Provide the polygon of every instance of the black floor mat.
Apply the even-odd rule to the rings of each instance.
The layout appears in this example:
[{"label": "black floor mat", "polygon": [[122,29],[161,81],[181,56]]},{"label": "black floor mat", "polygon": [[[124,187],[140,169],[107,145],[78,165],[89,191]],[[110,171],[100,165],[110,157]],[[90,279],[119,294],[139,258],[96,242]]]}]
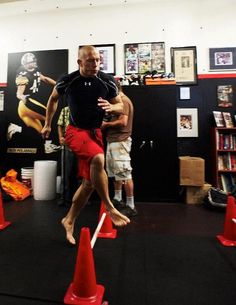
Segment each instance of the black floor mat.
[{"label": "black floor mat", "polygon": [[[222,232],[223,214],[210,212],[199,207],[189,207],[179,204],[141,204],[137,206],[139,214],[127,228],[118,229],[117,239],[98,239],[93,250],[97,282],[105,287],[104,299],[109,301],[109,305],[193,305],[234,305],[236,298],[236,249],[223,247],[214,236]],[[40,202],[29,200],[23,202],[5,203],[6,218],[12,222],[11,226],[0,232],[0,304],[7,305],[20,305],[63,304],[63,299],[69,285],[72,281],[77,253],[77,247],[70,246],[65,240],[65,234],[59,222],[66,212],[67,208],[57,206],[56,202]],[[99,204],[95,204],[85,207],[76,225],[75,237],[79,240],[80,229],[85,226],[89,227],[92,234],[98,222]]]}]

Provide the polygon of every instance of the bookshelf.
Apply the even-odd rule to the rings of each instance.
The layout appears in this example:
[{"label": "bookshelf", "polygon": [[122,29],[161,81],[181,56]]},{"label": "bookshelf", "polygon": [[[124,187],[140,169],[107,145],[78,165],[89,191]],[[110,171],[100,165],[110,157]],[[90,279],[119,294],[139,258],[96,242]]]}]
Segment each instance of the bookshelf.
[{"label": "bookshelf", "polygon": [[231,192],[236,180],[236,127],[227,128],[225,127],[213,127],[213,133],[212,137],[213,141],[213,185],[227,192]]}]

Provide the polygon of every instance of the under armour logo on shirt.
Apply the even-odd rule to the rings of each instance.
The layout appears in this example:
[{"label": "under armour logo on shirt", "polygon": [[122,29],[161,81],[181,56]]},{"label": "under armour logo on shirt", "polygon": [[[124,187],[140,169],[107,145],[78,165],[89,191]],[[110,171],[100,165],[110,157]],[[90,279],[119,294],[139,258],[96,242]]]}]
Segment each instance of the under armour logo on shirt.
[{"label": "under armour logo on shirt", "polygon": [[87,86],[91,86],[91,82],[85,82],[84,85]]}]

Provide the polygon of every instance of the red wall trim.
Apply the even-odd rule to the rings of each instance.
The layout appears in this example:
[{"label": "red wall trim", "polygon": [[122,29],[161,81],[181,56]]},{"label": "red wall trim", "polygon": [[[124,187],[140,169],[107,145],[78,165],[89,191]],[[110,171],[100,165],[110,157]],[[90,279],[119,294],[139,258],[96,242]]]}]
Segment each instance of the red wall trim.
[{"label": "red wall trim", "polygon": [[[220,73],[218,74],[198,74],[198,79],[206,79],[223,78],[236,78],[236,73]],[[0,81],[0,87],[7,87],[7,83],[1,83]],[[119,78],[118,76],[117,78]]]},{"label": "red wall trim", "polygon": [[198,79],[203,79],[218,78],[236,78],[236,73],[232,73],[228,74],[224,73],[220,73],[218,74],[200,74],[198,75]]}]

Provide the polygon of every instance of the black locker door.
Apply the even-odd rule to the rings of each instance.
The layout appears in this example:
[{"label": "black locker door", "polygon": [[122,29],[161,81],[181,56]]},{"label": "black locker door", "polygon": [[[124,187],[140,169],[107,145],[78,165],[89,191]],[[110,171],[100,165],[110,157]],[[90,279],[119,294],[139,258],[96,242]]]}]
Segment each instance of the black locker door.
[{"label": "black locker door", "polygon": [[134,116],[132,153],[131,153],[136,201],[176,201],[177,197],[178,174],[176,124],[176,86],[132,86],[124,88],[124,92],[130,97],[134,105]]}]

